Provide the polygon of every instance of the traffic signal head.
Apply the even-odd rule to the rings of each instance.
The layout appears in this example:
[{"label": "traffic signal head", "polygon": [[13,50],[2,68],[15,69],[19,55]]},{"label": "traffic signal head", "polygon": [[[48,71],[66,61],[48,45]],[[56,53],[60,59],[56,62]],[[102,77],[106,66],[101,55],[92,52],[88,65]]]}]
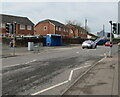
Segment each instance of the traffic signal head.
[{"label": "traffic signal head", "polygon": [[9,32],[10,28],[9,30],[10,26],[9,24],[6,24],[6,32],[9,33]]},{"label": "traffic signal head", "polygon": [[120,35],[120,23],[118,23],[118,29],[117,32],[118,30],[118,35]]},{"label": "traffic signal head", "polygon": [[113,34],[117,34],[117,23],[113,23]]}]

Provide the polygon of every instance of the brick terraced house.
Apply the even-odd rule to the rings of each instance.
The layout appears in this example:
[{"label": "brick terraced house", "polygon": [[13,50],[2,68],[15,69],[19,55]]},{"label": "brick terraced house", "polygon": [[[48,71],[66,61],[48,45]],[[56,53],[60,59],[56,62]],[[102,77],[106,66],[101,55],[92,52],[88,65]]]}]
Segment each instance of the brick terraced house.
[{"label": "brick terraced house", "polygon": [[86,40],[88,32],[86,30],[79,26],[71,24],[70,24],[65,25],[69,28],[69,37],[72,38],[76,38],[80,37],[81,38],[85,38]]},{"label": "brick terraced house", "polygon": [[11,23],[11,24],[15,22],[16,22],[16,35],[25,35],[23,36],[28,35],[34,35],[34,24],[31,22],[33,21],[31,21],[26,17],[14,16],[10,15],[0,14],[0,18],[3,19],[1,21],[3,22],[0,22],[0,35],[5,36],[11,35],[9,34],[11,33],[6,33],[6,25],[7,23]]},{"label": "brick terraced house", "polygon": [[45,36],[47,34],[53,34],[56,35],[54,34],[61,35],[64,37],[68,37],[69,33],[69,31],[68,27],[63,24],[59,22],[54,20],[47,19],[42,21],[41,21],[36,24],[34,28],[35,32],[34,31],[34,35],[40,35]]}]

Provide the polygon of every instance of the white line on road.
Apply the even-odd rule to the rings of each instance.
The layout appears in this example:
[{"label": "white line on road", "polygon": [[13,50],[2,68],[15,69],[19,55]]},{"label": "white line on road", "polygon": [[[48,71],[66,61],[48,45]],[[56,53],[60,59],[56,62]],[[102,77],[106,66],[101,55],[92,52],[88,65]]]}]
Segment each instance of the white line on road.
[{"label": "white line on road", "polygon": [[68,81],[69,80],[65,81],[56,85],[50,87],[40,91],[33,94],[30,95],[36,95],[44,92],[54,88],[63,84],[67,83]]},{"label": "white line on road", "polygon": [[81,75],[70,85],[68,85],[70,86],[66,88],[62,93],[62,95],[72,86],[80,79],[86,74],[95,66],[100,62],[104,60],[106,57],[103,58],[96,63],[94,64]]},{"label": "white line on road", "polygon": [[12,67],[17,66],[22,64],[15,64],[13,65],[7,66],[3,66],[4,68],[7,67]]},{"label": "white line on road", "polygon": [[34,62],[38,60],[35,59],[29,62]]},{"label": "white line on road", "polygon": [[73,69],[70,73],[69,78],[68,80],[71,81],[73,73]]},{"label": "white line on road", "polygon": [[27,62],[24,64],[29,64],[31,62]]},{"label": "white line on road", "polygon": [[16,64],[8,66],[3,66],[3,68],[12,67],[22,65],[31,63],[37,61],[35,58],[34,60],[21,64]]},{"label": "white line on road", "polygon": [[92,65],[89,65],[85,66],[73,69],[72,71],[71,69],[70,75],[68,80],[71,81],[72,77],[74,71],[80,69],[85,68],[90,66]]},{"label": "white line on road", "polygon": [[73,71],[84,68],[91,66],[92,65],[89,65],[85,66],[73,69],[74,70],[71,70],[68,80],[65,81],[55,85],[50,87],[37,92],[30,95],[36,95],[44,92],[54,88],[64,84],[69,82],[70,81],[71,81],[73,73]]}]

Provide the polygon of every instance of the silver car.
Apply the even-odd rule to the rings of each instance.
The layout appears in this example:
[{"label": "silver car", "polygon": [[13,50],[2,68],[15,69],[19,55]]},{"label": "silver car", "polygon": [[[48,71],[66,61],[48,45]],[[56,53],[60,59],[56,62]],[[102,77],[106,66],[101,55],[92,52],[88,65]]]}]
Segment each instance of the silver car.
[{"label": "silver car", "polygon": [[86,40],[88,41],[84,41],[82,44],[82,48],[84,49],[85,48],[96,48],[97,46],[97,45],[94,41],[90,40]]}]

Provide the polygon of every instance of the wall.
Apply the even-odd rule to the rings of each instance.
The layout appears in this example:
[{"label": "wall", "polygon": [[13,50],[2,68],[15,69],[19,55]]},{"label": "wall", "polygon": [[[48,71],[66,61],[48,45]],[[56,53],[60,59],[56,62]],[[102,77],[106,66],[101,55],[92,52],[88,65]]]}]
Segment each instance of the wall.
[{"label": "wall", "polygon": [[16,35],[33,35],[34,33],[34,28],[32,26],[32,30],[27,30],[27,25],[25,25],[25,29],[21,30],[20,28],[20,24],[17,24],[16,27]]},{"label": "wall", "polygon": [[[32,26],[32,30],[27,30],[27,25],[25,25],[25,29],[24,30],[20,30],[20,24],[16,24],[16,35],[33,35],[34,33],[34,28]],[[6,33],[6,29],[4,28],[2,28],[2,33],[3,35],[7,35],[9,33]],[[0,29],[1,29],[1,28],[0,27]],[[1,33],[1,32],[0,31],[0,33]]]},{"label": "wall", "polygon": [[[53,34],[55,33],[55,26],[53,24],[49,23],[41,23],[37,24],[34,28],[35,32],[34,30],[34,35],[40,35]],[[44,28],[46,25],[47,29],[45,31]]]}]

